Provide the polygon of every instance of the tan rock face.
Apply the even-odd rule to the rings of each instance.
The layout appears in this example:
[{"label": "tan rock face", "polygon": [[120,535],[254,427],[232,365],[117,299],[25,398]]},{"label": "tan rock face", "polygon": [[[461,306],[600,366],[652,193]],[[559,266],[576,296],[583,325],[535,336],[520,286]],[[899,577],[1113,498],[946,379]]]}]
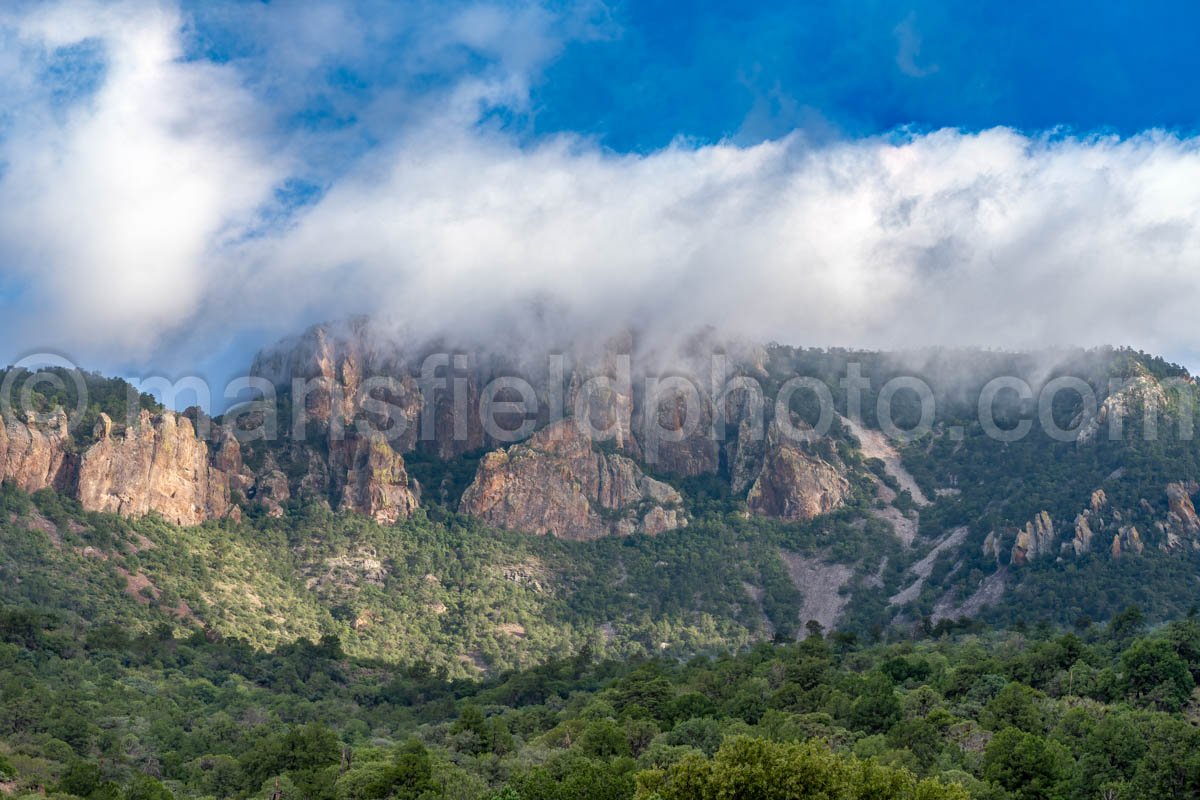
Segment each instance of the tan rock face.
[{"label": "tan rock face", "polygon": [[119,436],[106,435],[112,428],[106,417],[102,417],[98,432],[103,436],[83,454],[78,471],[78,498],[85,509],[139,517],[154,511],[180,525],[193,525],[227,514],[231,510],[230,493],[231,474],[239,474],[242,466],[232,447],[224,453],[224,464],[234,470],[228,473],[210,462],[209,446],[197,436],[192,423],[187,417],[168,412],[155,416],[143,410],[138,421]]},{"label": "tan rock face", "polygon": [[[258,354],[251,373],[290,390],[298,379],[304,387],[303,407],[317,424],[352,419],[365,411],[364,391],[370,389],[375,400],[385,399],[405,424],[403,436],[391,437],[396,450],[403,455],[419,448],[444,460],[507,444],[512,440],[488,434],[478,409],[491,379],[516,375],[529,380],[540,403],[535,427],[542,427],[565,415],[588,419],[594,430],[609,433],[608,446],[665,473],[690,476],[718,472],[722,445],[713,434],[714,410],[710,393],[706,346],[693,354],[639,354],[632,334],[617,335],[597,346],[577,342],[564,346],[558,375],[540,358],[505,352],[503,344],[457,348],[441,341],[397,345],[365,320],[318,326]],[[692,376],[693,395],[678,392],[666,378],[652,400],[642,381],[649,375],[679,367]],[[438,355],[431,383],[423,394],[419,379],[428,354]],[[747,399],[738,393],[731,403],[730,423],[736,428]],[[383,378],[398,386],[384,398],[372,385]],[[689,421],[684,397],[691,398]]]},{"label": "tan rock face", "polygon": [[377,433],[371,436],[358,439],[353,460],[343,492],[342,508],[365,514],[382,523],[391,524],[411,516],[418,506],[417,497],[411,489],[403,458],[396,452],[383,434]]},{"label": "tan rock face", "polygon": [[42,422],[0,418],[0,476],[13,482],[24,491],[32,492],[45,488],[65,489],[72,484],[76,465],[70,450],[71,440],[66,413],[57,412]]},{"label": "tan rock face", "polygon": [[1055,529],[1048,512],[1042,511],[1019,532],[1012,550],[1012,563],[1019,566],[1027,563],[1040,557],[1053,554],[1057,548]]},{"label": "tan rock face", "polygon": [[1144,550],[1144,545],[1136,526],[1124,526],[1114,535],[1110,550],[1111,557],[1115,559],[1121,558],[1123,554],[1132,554],[1141,555]]},{"label": "tan rock face", "polygon": [[1195,484],[1190,485],[1180,482],[1167,484],[1166,490],[1169,510],[1166,525],[1169,534],[1180,539],[1187,539],[1194,538],[1200,531],[1200,519],[1197,515],[1191,496],[1196,490]]},{"label": "tan rock face", "polygon": [[826,461],[801,449],[799,445],[785,440],[773,427],[767,437],[761,467],[747,494],[747,504],[751,511],[764,515],[793,520],[808,520],[841,507],[850,491],[850,485],[840,469]]},{"label": "tan rock face", "polygon": [[1074,537],[1072,541],[1072,549],[1076,556],[1082,555],[1091,551],[1092,541],[1094,534],[1091,528],[1089,517],[1086,513],[1082,513],[1077,516],[1075,523]]},{"label": "tan rock face", "polygon": [[1086,444],[1096,439],[1097,435],[1113,418],[1124,419],[1137,410],[1152,412],[1166,407],[1167,397],[1162,385],[1154,378],[1146,373],[1132,379],[1124,386],[1104,399],[1093,418],[1082,422],[1077,439],[1079,444]]},{"label": "tan rock face", "polygon": [[632,460],[620,455],[595,452],[589,438],[581,432],[570,418],[547,427],[523,443],[489,453],[482,459],[475,480],[463,494],[460,510],[498,527],[544,535],[580,540],[639,532],[653,534],[688,524],[680,507],[683,499],[675,489],[644,474]]}]

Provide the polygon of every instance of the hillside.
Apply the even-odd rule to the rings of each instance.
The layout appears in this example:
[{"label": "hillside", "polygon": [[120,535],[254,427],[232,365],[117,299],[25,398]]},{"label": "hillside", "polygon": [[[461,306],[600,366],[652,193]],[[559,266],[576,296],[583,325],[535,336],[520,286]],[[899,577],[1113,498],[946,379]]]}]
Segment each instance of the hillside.
[{"label": "hillside", "polygon": [[[697,367],[698,351],[679,350],[670,362],[627,339],[574,359],[560,377],[567,404],[614,434],[592,441],[574,423],[535,416],[522,437],[467,424],[447,387],[460,386],[475,402],[515,361],[493,355],[439,374],[442,394],[423,391],[417,351],[381,345],[363,324],[318,329],[264,352],[253,369],[276,393],[217,417],[168,411],[120,381],[60,371],[62,390],[35,393],[24,417],[9,414],[0,433],[0,658],[5,659],[0,767],[15,776],[0,792],[49,789],[96,800],[119,797],[266,797],[661,798],[710,796],[741,766],[820,773],[849,798],[879,783],[890,797],[1081,797],[1116,788],[1143,797],[1187,796],[1192,779],[1161,766],[1192,747],[1200,574],[1200,521],[1193,506],[1200,475],[1188,374],[1160,359],[1123,349],[1023,355],[958,351],[899,354],[722,346],[735,378],[761,386],[763,415],[756,435],[753,396],[733,393],[706,400],[694,430],[678,393],[657,398],[619,381],[621,350],[644,379],[655,362]],[[996,395],[987,420],[977,410],[982,389],[999,376],[1042,388],[1058,378],[1076,382],[1043,409],[1016,393]],[[936,411],[925,421],[918,391],[894,391],[887,420],[881,398],[896,380],[927,385]],[[300,410],[305,435],[253,436],[268,419],[294,423]],[[828,386],[832,412],[811,393],[785,393],[797,377]],[[1137,731],[1138,747],[1110,753],[1112,731]],[[1142,640],[1145,625],[1175,620]],[[1003,435],[1034,419],[1026,436]]]},{"label": "hillside", "polygon": [[238,640],[195,634],[179,640],[164,630],[136,636],[113,624],[81,629],[56,616],[0,606],[0,793],[103,798],[261,797],[528,800],[619,798],[674,800],[727,797],[927,800],[1128,797],[1160,799],[1198,796],[1200,626],[1193,617],[1147,633],[1139,611],[1128,609],[1107,626],[1003,632],[978,626],[957,635],[865,647],[850,635],[812,636],[797,644],[761,645],[721,658],[597,660],[591,650],[484,681],[449,681],[427,669],[347,656],[334,637],[298,641],[266,652]]},{"label": "hillside", "polygon": [[[801,635],[811,623],[872,638],[974,617],[998,624],[1106,620],[1134,598],[1154,620],[1178,617],[1200,601],[1200,522],[1193,505],[1200,463],[1189,429],[1197,417],[1186,372],[1151,356],[1121,349],[1026,355],[949,350],[899,355],[720,343],[704,333],[669,357],[628,336],[591,349],[576,345],[559,379],[571,407],[617,435],[597,442],[578,435],[570,417],[552,425],[534,417],[531,437],[508,444],[463,413],[452,387],[474,397],[534,359],[485,354],[437,376],[441,391],[429,394],[421,383],[428,346],[402,348],[358,319],[343,326],[318,327],[262,352],[251,371],[277,387],[274,402],[250,403],[219,418],[168,412],[120,381],[63,374],[60,392],[33,395],[37,419],[8,417],[0,442],[6,509],[0,528],[5,600],[64,610],[83,622],[117,622],[145,632],[166,620],[179,631],[198,627],[271,649],[301,636],[337,635],[352,655],[432,664],[458,677],[495,672],[570,654],[585,644],[606,655],[688,654]],[[735,381],[753,380],[764,396],[761,431],[755,436],[753,398],[738,389],[702,406],[701,425],[679,436],[671,393],[657,398],[658,420],[635,380],[618,381],[621,357],[636,375],[664,362],[698,371],[706,348],[718,347]],[[998,376],[1040,387],[1054,380],[1076,381],[1076,389],[1055,393],[1047,420],[1073,436],[1065,438],[1036,424],[1020,439],[989,434],[977,411],[982,388]],[[823,434],[789,440],[777,400],[796,377],[828,386],[832,410]],[[927,384],[935,411],[919,435],[906,435],[923,416],[916,392],[891,393],[890,421],[877,418],[882,388],[897,380]],[[993,398],[994,428],[1010,431],[1037,414],[1030,402],[1002,392]],[[810,431],[824,413],[811,393],[790,392],[790,430]],[[246,434],[273,412],[275,425],[305,424],[302,439],[288,428],[271,440]],[[87,392],[86,414],[68,431],[65,410],[79,407],[78,386]],[[1095,412],[1088,416],[1078,386],[1095,393]],[[861,375],[853,412],[846,375]]]}]

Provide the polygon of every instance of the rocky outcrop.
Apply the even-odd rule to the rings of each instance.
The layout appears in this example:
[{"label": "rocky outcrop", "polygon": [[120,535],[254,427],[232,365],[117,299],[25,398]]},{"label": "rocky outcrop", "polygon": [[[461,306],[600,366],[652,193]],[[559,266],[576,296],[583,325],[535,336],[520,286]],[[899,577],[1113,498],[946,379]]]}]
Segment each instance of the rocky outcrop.
[{"label": "rocky outcrop", "polygon": [[1114,535],[1110,549],[1111,558],[1120,559],[1123,554],[1142,554],[1144,550],[1144,544],[1136,527],[1131,526],[1124,526]]},{"label": "rocky outcrop", "polygon": [[[1142,554],[1148,545],[1141,532],[1131,521],[1136,518],[1149,519],[1152,523],[1150,530],[1158,535],[1151,543],[1163,550],[1173,550],[1185,547],[1200,548],[1200,521],[1191,498],[1200,488],[1194,481],[1169,483],[1166,488],[1168,510],[1166,516],[1146,499],[1142,499],[1134,510],[1114,508],[1103,488],[1093,491],[1088,504],[1075,516],[1070,540],[1057,543],[1055,529],[1047,513],[1042,513],[1018,532],[1012,550],[1012,564],[1019,566],[1057,551],[1060,559],[1072,557],[1078,558],[1094,552],[1106,553],[1113,558]],[[984,545],[985,554],[995,556],[998,562],[1000,535],[993,531],[986,539]]]},{"label": "rocky outcrop", "polygon": [[1200,532],[1200,519],[1197,515],[1191,496],[1199,487],[1193,482],[1175,482],[1167,485],[1168,512],[1165,528],[1170,544],[1175,547],[1183,541],[1194,540]]},{"label": "rocky outcrop", "polygon": [[253,485],[247,494],[250,499],[263,505],[270,516],[279,517],[284,514],[284,506],[291,498],[291,490],[288,478],[280,468],[273,454],[268,453],[261,468],[257,474]]},{"label": "rocky outcrop", "polygon": [[171,412],[155,415],[143,410],[138,420],[119,435],[113,435],[111,420],[102,414],[95,430],[98,440],[84,452],[79,464],[77,488],[78,498],[85,509],[139,517],[154,512],[178,524],[193,525],[227,514],[232,509],[230,484],[249,480],[243,473],[235,440],[229,439],[220,449],[223,468],[212,462],[208,444],[197,436],[191,419]]},{"label": "rocky outcrop", "polygon": [[842,470],[818,456],[809,453],[798,443],[790,441],[781,435],[777,427],[772,426],[767,435],[761,466],[747,494],[747,505],[751,511],[763,515],[792,520],[808,520],[835,510],[843,505],[850,492],[850,485]]},{"label": "rocky outcrop", "polygon": [[[657,400],[657,408],[638,408],[635,412],[633,423],[641,435],[641,449],[646,462],[663,472],[683,476],[695,476],[717,472],[720,458],[719,444],[712,435],[713,417],[711,403],[707,397],[700,396],[699,402],[682,392],[664,392]],[[687,418],[689,405],[695,418],[690,424]],[[647,421],[647,415],[654,416]]]},{"label": "rocky outcrop", "polygon": [[[1077,420],[1080,425],[1076,441],[1081,444],[1092,442],[1103,427],[1121,425],[1123,420],[1140,411],[1153,414],[1167,406],[1167,397],[1162,385],[1152,376],[1144,372],[1130,380],[1122,387],[1106,397],[1100,405],[1095,416],[1088,420]],[[1115,426],[1109,429],[1116,430]]]},{"label": "rocky outcrop", "polygon": [[1074,535],[1071,545],[1073,553],[1078,557],[1091,551],[1092,544],[1092,540],[1094,536],[1088,516],[1082,513],[1076,517],[1074,528]]},{"label": "rocky outcrop", "polygon": [[[310,425],[320,433],[332,432],[335,438],[353,434],[353,423],[361,417],[371,421],[379,432],[386,432],[398,452],[405,453],[415,449],[418,439],[422,398],[411,368],[398,347],[385,335],[375,331],[368,319],[358,318],[343,323],[313,326],[302,334],[282,341],[256,355],[249,373],[289,393],[292,406],[292,419],[280,421],[286,426],[293,428],[302,411],[306,436]],[[476,435],[464,441],[453,455],[483,445],[475,430]],[[453,418],[442,422],[452,431],[455,422]],[[438,438],[452,440],[454,436],[446,435]]]},{"label": "rocky outcrop", "polygon": [[988,533],[985,538],[981,548],[984,556],[993,560],[999,565],[1003,549],[1001,543],[1001,536],[997,531],[993,530]]},{"label": "rocky outcrop", "polygon": [[[404,428],[401,435],[388,435],[395,449],[403,455],[418,449],[444,460],[513,442],[484,425],[479,406],[492,380],[518,376],[533,388],[539,407],[533,430],[571,416],[586,420],[608,447],[664,473],[687,476],[717,473],[722,457],[722,437],[713,435],[717,412],[711,392],[710,355],[726,347],[710,335],[694,337],[669,352],[641,352],[633,334],[623,332],[600,343],[540,341],[534,349],[502,337],[476,346],[439,340],[410,340],[400,345],[397,335],[366,319],[319,325],[262,351],[255,359],[251,373],[288,392],[318,429],[340,422],[348,425],[387,402],[391,419]],[[737,344],[730,360],[733,375],[744,369],[763,375],[764,350]],[[723,401],[724,418],[735,430],[751,406],[743,391]],[[556,353],[557,367],[547,362],[550,352]],[[513,426],[500,421],[506,431],[519,427],[519,418]],[[682,376],[691,376],[685,385],[674,381]],[[737,441],[726,443],[732,456]]]},{"label": "rocky outcrop", "polygon": [[754,420],[747,418],[741,422],[733,439],[728,448],[732,456],[729,460],[731,489],[736,494],[746,492],[756,479],[761,469],[765,450],[765,440],[760,430],[757,436],[754,436]]},{"label": "rocky outcrop", "polygon": [[[107,414],[100,414],[92,435],[93,443],[77,455],[78,441],[70,435],[66,415],[56,411],[42,425],[0,419],[0,476],[28,492],[52,487],[78,499],[84,509],[140,517],[154,512],[179,525],[193,525],[240,512],[236,505],[244,500],[262,503],[275,516],[294,493],[273,452],[267,453],[256,474],[244,464],[241,444],[231,430],[191,410],[184,414],[143,410],[133,423],[119,431]],[[402,459],[381,433],[366,437],[352,433],[336,448],[330,448],[330,459],[341,469],[333,481],[327,460],[306,442],[282,444],[280,450],[310,460],[297,484],[316,493],[336,493],[337,507],[367,515],[387,524],[411,515],[418,503]]]},{"label": "rocky outcrop", "polygon": [[356,449],[343,492],[341,508],[364,514],[382,523],[391,524],[409,517],[418,506],[418,499],[411,487],[403,459],[393,448],[382,433],[376,433],[368,437],[360,437],[356,443]]},{"label": "rocky outcrop", "polygon": [[1093,539],[1098,531],[1103,530],[1106,524],[1105,514],[1109,511],[1107,496],[1103,489],[1096,489],[1091,496],[1089,506],[1081,511],[1076,517],[1074,524],[1074,535],[1069,545],[1063,545],[1064,552],[1069,546],[1071,553],[1078,557],[1091,552]]},{"label": "rocky outcrop", "polygon": [[14,417],[0,417],[0,477],[10,481],[27,493],[46,488],[63,489],[73,484],[76,464],[71,449],[71,439],[67,415],[60,410],[52,413],[42,420],[17,421]]},{"label": "rocky outcrop", "polygon": [[1012,564],[1020,566],[1040,557],[1053,554],[1057,549],[1054,525],[1048,512],[1042,511],[1031,521],[1026,523],[1025,529],[1018,532],[1012,551]]},{"label": "rocky outcrop", "polygon": [[620,362],[621,355],[631,353],[633,348],[632,337],[626,334],[610,340],[601,354],[587,360],[590,364],[576,364],[570,375],[566,392],[566,410],[578,419],[583,419],[595,431],[600,432],[605,442],[620,452],[633,458],[641,458],[641,451],[634,433],[634,410],[632,374],[624,372]]},{"label": "rocky outcrop", "polygon": [[645,475],[631,459],[618,454],[596,452],[590,440],[570,418],[547,427],[523,443],[487,454],[480,463],[477,475],[462,497],[459,510],[497,527],[569,539],[592,539],[608,535],[651,534],[686,525],[680,494],[669,485]]}]

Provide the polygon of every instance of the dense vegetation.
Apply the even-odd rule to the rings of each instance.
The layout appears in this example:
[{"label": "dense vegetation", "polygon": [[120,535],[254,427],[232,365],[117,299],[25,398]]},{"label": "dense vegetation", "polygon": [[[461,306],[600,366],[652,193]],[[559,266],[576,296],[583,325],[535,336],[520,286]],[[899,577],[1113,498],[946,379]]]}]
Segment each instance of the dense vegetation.
[{"label": "dense vegetation", "polygon": [[[880,521],[861,525],[852,508],[802,527],[732,514],[708,517],[684,530],[657,536],[577,542],[504,533],[436,508],[395,526],[382,526],[354,514],[334,514],[318,504],[298,505],[283,519],[253,513],[240,523],[228,520],[182,529],[155,517],[133,520],[82,511],[74,501],[48,490],[30,497],[7,485],[0,486],[0,601],[56,609],[72,624],[116,624],[145,633],[166,622],[182,635],[198,625],[268,650],[302,637],[338,636],[348,653],[409,663],[421,660],[453,678],[532,665],[589,647],[602,656],[621,657],[662,653],[679,656],[738,647],[773,636],[793,640],[806,623],[797,614],[803,596],[789,576],[780,553],[820,553],[856,566],[852,589],[875,575],[886,557],[885,585],[898,589],[908,555]],[[878,592],[869,592],[851,610],[850,627],[866,630],[879,616]]]},{"label": "dense vegetation", "polygon": [[0,763],[6,790],[19,796],[45,788],[53,794],[99,799],[192,797],[396,798],[580,798],[949,798],[1200,798],[1200,692],[1200,622],[1192,616],[1149,631],[1135,608],[1102,628],[1094,625],[1066,634],[1046,628],[1007,633],[979,628],[933,638],[863,646],[852,635],[812,636],[796,644],[762,644],[717,658],[597,660],[586,646],[573,656],[481,681],[447,681],[426,667],[348,657],[333,635],[264,651],[242,641],[199,632],[175,639],[168,627],[135,637],[116,625],[77,628],[52,615],[6,605],[0,609]]},{"label": "dense vegetation", "polygon": [[[142,410],[157,412],[163,408],[150,394],[138,392],[136,388],[123,379],[106,377],[96,372],[52,367],[38,369],[36,373],[25,369],[11,367],[0,370],[0,396],[6,404],[11,404],[11,410],[46,416],[60,409],[68,415],[76,445],[85,446],[92,441],[95,425],[101,413],[107,414],[113,422],[115,430],[119,431]],[[11,413],[6,406],[3,413]]]}]

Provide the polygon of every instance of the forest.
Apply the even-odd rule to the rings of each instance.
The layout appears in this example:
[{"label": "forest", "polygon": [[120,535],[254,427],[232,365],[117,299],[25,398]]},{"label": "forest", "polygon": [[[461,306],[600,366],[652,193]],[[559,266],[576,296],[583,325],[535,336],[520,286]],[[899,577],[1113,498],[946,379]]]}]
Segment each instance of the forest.
[{"label": "forest", "polygon": [[849,634],[812,632],[799,643],[755,645],[721,655],[675,658],[598,659],[589,648],[532,668],[455,681],[420,661],[407,666],[347,656],[336,637],[298,641],[271,651],[201,631],[180,639],[168,627],[135,636],[115,624],[82,630],[53,615],[7,605],[0,611],[0,777],[4,792],[16,797],[47,795],[98,800],[189,798],[462,798],[532,800],[559,798],[781,798],[1200,798],[1200,620],[1195,613],[1161,626],[1149,626],[1140,610],[1130,606],[1108,623],[1061,631],[1048,625],[1005,632],[977,624],[901,641],[867,644]]}]

